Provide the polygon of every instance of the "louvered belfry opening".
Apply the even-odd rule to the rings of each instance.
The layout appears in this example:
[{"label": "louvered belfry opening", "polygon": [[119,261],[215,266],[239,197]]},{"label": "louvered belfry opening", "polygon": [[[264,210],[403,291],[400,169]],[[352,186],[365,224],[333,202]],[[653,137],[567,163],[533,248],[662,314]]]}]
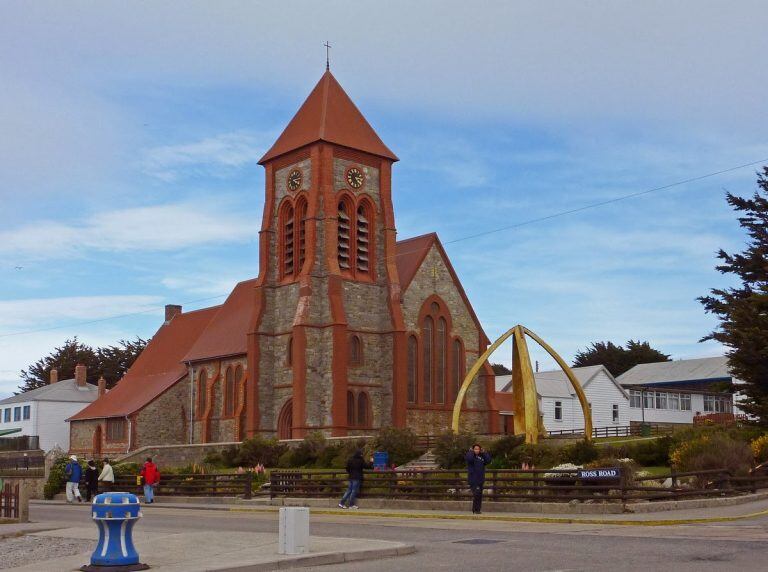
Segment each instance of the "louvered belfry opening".
[{"label": "louvered belfry opening", "polygon": [[307,207],[307,202],[303,199],[299,199],[296,210],[296,223],[298,226],[298,264],[296,268],[298,272],[301,272],[306,258],[306,229]]},{"label": "louvered belfry opening", "polygon": [[365,274],[369,274],[370,270],[369,252],[370,238],[370,230],[369,213],[364,203],[357,208],[356,233],[356,268],[359,273]]},{"label": "louvered belfry opening", "polygon": [[344,199],[338,203],[338,262],[340,267],[343,272],[349,272],[352,270],[351,265],[351,222],[349,204]]},{"label": "louvered belfry opening", "polygon": [[282,270],[283,276],[292,276],[294,272],[294,210],[292,206],[289,202],[283,209],[282,224],[283,252],[283,266]]}]

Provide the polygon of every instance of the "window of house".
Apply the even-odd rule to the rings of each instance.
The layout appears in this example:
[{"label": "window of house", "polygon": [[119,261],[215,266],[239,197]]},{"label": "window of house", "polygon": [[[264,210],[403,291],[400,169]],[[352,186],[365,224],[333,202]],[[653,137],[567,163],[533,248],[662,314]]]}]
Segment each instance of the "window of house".
[{"label": "window of house", "polygon": [[352,366],[359,366],[363,364],[363,351],[361,338],[357,335],[352,335],[349,339],[349,364]]},{"label": "window of house", "polygon": [[639,390],[630,390],[630,408],[642,408],[642,392]]},{"label": "window of house", "polygon": [[286,345],[286,366],[293,366],[293,340],[292,336],[289,336]]},{"label": "window of house", "polygon": [[422,381],[423,393],[422,398],[424,403],[432,403],[432,381],[433,359],[433,343],[434,321],[431,316],[427,316],[424,320],[422,331]]},{"label": "window of house", "polygon": [[10,408],[6,408],[4,411],[4,422],[10,422],[11,420],[11,410]]},{"label": "window of house", "polygon": [[454,401],[457,396],[464,378],[466,374],[465,369],[465,357],[462,343],[460,339],[456,339],[453,343],[452,364],[452,394],[451,396]]},{"label": "window of house", "polygon": [[14,422],[22,421],[21,420],[21,407],[19,406],[14,408],[13,416]]},{"label": "window of house", "polygon": [[407,398],[409,403],[416,403],[417,397],[417,381],[418,377],[417,366],[418,368],[417,361],[418,352],[417,339],[413,336],[409,336],[408,341],[408,350],[407,354],[408,358],[407,367]]},{"label": "window of house", "polygon": [[714,412],[715,410],[715,406],[714,404],[715,400],[714,396],[710,395],[705,395],[704,398],[704,411],[707,412]]},{"label": "window of house", "polygon": [[293,206],[289,201],[283,206],[280,218],[281,264],[281,268],[282,276],[292,276],[294,273],[294,211]]},{"label": "window of house", "polygon": [[668,408],[671,410],[680,410],[680,394],[676,393],[669,393],[668,396]]},{"label": "window of house", "polygon": [[356,416],[355,418],[356,410],[356,406],[354,393],[351,391],[347,391],[347,424],[350,428],[356,425]]},{"label": "window of house", "polygon": [[667,394],[663,392],[656,392],[656,409],[664,410],[667,409]]},{"label": "window of house", "polygon": [[557,421],[562,421],[562,402],[560,401],[555,401],[554,406],[554,419]]},{"label": "window of house", "polygon": [[23,407],[23,420],[29,420],[31,416],[31,407],[30,405],[26,405],[24,406]]},{"label": "window of house", "polygon": [[109,418],[106,423],[106,439],[109,441],[121,441],[125,439],[125,432],[126,420],[123,418]]},{"label": "window of house", "polygon": [[231,366],[226,369],[225,375],[224,392],[224,410],[223,412],[224,416],[232,416],[234,413],[235,389],[234,372]]},{"label": "window of house", "polygon": [[680,409],[684,411],[691,411],[691,394],[680,394]]},{"label": "window of house", "polygon": [[644,394],[644,409],[655,409],[655,393],[652,391],[646,391]]},{"label": "window of house", "polygon": [[613,404],[612,407],[612,421],[616,424],[619,420],[619,405],[617,404]]},{"label": "window of house", "polygon": [[369,399],[367,393],[361,392],[358,396],[357,425],[361,427],[367,427],[370,425],[369,414]]},{"label": "window of house", "polygon": [[205,414],[207,403],[207,370],[203,369],[200,373],[198,377],[198,388],[197,386],[198,399],[197,403],[198,407],[198,416],[201,417]]}]

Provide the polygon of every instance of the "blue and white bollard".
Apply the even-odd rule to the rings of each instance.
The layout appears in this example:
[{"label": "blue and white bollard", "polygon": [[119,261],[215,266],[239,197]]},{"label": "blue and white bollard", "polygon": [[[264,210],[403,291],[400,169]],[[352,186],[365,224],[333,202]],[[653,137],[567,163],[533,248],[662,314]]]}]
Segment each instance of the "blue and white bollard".
[{"label": "blue and white bollard", "polygon": [[148,565],[139,563],[139,556],[134,546],[132,536],[132,530],[138,519],[142,517],[139,499],[135,494],[120,492],[109,492],[97,495],[93,500],[92,507],[92,516],[99,529],[99,538],[97,546],[91,557],[90,565],[82,566],[81,570],[87,572],[105,572],[118,571],[127,572],[149,569]]}]

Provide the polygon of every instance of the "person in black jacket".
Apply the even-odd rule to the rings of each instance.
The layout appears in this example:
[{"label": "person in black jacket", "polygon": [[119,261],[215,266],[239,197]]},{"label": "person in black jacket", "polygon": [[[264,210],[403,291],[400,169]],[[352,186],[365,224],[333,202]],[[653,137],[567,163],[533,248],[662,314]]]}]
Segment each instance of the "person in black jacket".
[{"label": "person in black jacket", "polygon": [[98,494],[98,471],[94,460],[89,460],[85,471],[86,493],[86,499],[89,503],[94,495]]},{"label": "person in black jacket", "polygon": [[338,506],[343,509],[351,508],[352,509],[359,509],[355,502],[356,498],[359,493],[363,478],[363,471],[367,469],[369,470],[373,467],[372,462],[366,462],[363,458],[363,454],[361,450],[357,450],[347,462],[346,469],[349,478],[349,482],[347,490],[340,501]]},{"label": "person in black jacket", "polygon": [[481,514],[482,499],[485,476],[485,467],[491,462],[491,458],[489,454],[483,450],[479,444],[474,444],[472,448],[467,453],[465,458],[467,463],[468,479],[468,483],[473,494],[472,511],[473,514]]}]

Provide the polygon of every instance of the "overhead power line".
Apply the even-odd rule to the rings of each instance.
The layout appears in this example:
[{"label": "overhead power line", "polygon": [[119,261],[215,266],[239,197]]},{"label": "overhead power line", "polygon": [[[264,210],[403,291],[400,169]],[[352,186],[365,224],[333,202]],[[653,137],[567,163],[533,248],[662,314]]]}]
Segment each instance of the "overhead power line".
[{"label": "overhead power line", "polygon": [[[685,179],[664,185],[581,206],[576,208],[568,209],[542,216],[468,235],[443,242],[447,245],[465,241],[550,220],[572,214],[665,190],[757,165],[768,163],[768,158],[767,158]],[[77,327],[154,312],[163,308],[163,306],[157,306],[138,311],[92,320],[52,327],[0,334],[0,338],[31,334],[73,327]],[[192,304],[227,297],[229,293],[205,298],[183,302],[182,305]],[[402,256],[416,251],[402,251],[394,256]]]}]

